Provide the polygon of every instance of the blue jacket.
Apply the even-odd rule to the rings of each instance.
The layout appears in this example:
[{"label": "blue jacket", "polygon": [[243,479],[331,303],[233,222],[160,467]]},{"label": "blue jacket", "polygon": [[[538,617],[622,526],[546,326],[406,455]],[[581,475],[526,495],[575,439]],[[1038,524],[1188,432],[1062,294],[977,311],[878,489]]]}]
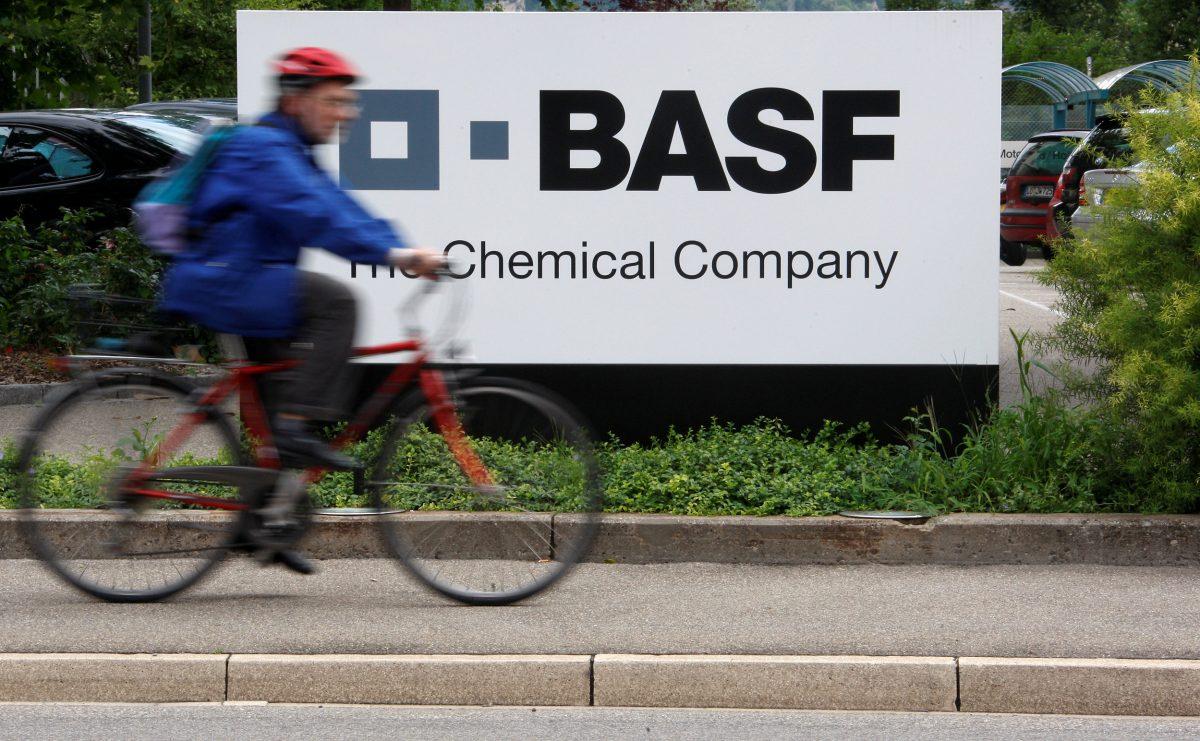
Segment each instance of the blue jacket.
[{"label": "blue jacket", "polygon": [[357,263],[386,264],[389,249],[406,245],[385,221],[372,217],[317,166],[297,121],[275,112],[263,118],[259,125],[242,129],[225,142],[208,167],[189,212],[189,227],[201,230],[202,236],[177,258],[164,277],[162,309],[177,312],[217,331],[253,337],[285,337],[293,335],[297,324],[297,261],[301,247],[321,247]]}]

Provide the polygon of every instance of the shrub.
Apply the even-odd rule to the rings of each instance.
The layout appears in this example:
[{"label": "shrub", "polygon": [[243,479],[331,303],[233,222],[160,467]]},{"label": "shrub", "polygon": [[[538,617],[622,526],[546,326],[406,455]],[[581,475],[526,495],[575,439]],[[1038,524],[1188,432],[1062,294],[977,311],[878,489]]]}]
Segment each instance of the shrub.
[{"label": "shrub", "polygon": [[954,456],[946,457],[941,453],[945,433],[930,426],[927,416],[914,419],[916,427],[909,439],[910,456],[902,462],[909,470],[897,469],[893,485],[898,492],[906,493],[911,507],[933,511],[1004,512],[1084,512],[1165,511],[1170,505],[1139,489],[1135,480],[1115,464],[1123,442],[1119,430],[1109,425],[1103,414],[1095,410],[1071,407],[1055,397],[1030,397],[1022,405],[994,412],[988,423],[968,430]]},{"label": "shrub", "polygon": [[77,338],[67,294],[68,286],[80,283],[98,284],[106,292],[146,299],[154,298],[164,262],[147,250],[128,228],[101,230],[94,227],[96,216],[92,211],[64,212],[59,220],[43,224],[32,232],[19,216],[0,222],[0,346],[59,351],[73,347]]},{"label": "shrub", "polygon": [[[1120,463],[1128,453],[1122,430],[1110,424],[1104,410],[1066,406],[1057,397],[1029,397],[1021,406],[995,411],[987,423],[967,430],[954,456],[945,456],[948,434],[934,425],[928,415],[915,417],[906,445],[883,445],[870,438],[865,426],[844,427],[830,422],[814,434],[794,435],[778,420],[763,419],[741,427],[716,422],[688,432],[671,431],[666,437],[643,444],[624,445],[612,439],[598,447],[608,511],[700,515],[825,515],[845,509],[906,509],[931,512],[1173,512],[1189,506]],[[93,452],[82,461],[50,460],[41,472],[42,496],[55,507],[94,507],[95,484],[127,455],[115,450]],[[354,493],[353,474],[338,471],[323,478],[310,492],[316,507],[366,506],[369,502]],[[440,439],[418,434],[409,446],[397,453],[397,472],[410,465],[422,472],[429,464],[429,445],[440,449]],[[12,468],[14,449],[0,441],[0,508],[15,506],[16,471]],[[452,497],[421,501],[389,497],[389,503],[406,508],[477,508],[477,503]],[[347,451],[368,463],[378,455],[384,431],[377,430]],[[498,466],[525,465],[530,460],[480,441]],[[569,454],[548,449],[540,452],[537,465],[553,470],[556,455],[570,466]],[[576,492],[566,491],[554,506],[569,507]],[[205,465],[217,462],[189,458],[179,464]]]},{"label": "shrub", "polygon": [[625,446],[613,440],[601,447],[600,460],[604,476],[609,511],[689,514],[802,515],[827,514],[864,501],[876,506],[879,496],[887,494],[879,487],[880,473],[888,468],[892,453],[869,438],[864,424],[846,429],[830,422],[815,434],[796,437],[778,420],[763,419],[741,428],[715,422],[697,430],[683,433],[672,430],[665,439]]},{"label": "shrub", "polygon": [[1060,290],[1065,317],[1051,342],[1072,357],[1093,361],[1095,374],[1075,378],[1072,389],[1096,401],[1111,425],[1129,431],[1126,454],[1112,463],[1142,480],[1160,496],[1175,500],[1175,509],[1194,508],[1200,483],[1200,186],[1200,63],[1193,57],[1191,85],[1181,92],[1166,94],[1148,92],[1123,106],[1122,115],[1131,137],[1132,161],[1145,164],[1132,187],[1108,190],[1104,205],[1096,207],[1103,223],[1074,241],[1062,240],[1044,281]]}]

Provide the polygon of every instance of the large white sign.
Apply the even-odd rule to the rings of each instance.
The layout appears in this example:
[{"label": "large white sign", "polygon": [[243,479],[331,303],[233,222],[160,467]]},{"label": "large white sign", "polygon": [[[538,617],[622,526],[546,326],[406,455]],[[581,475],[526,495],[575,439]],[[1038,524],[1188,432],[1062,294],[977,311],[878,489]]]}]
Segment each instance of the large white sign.
[{"label": "large white sign", "polygon": [[[319,160],[375,212],[393,220],[417,244],[447,250],[473,285],[473,310],[464,331],[477,361],[488,363],[743,364],[997,364],[995,161],[988,154],[999,137],[1000,12],[896,13],[490,13],[240,12],[238,16],[239,110],[246,121],[269,108],[274,96],[267,64],[291,46],[325,46],[344,53],[363,69],[362,116],[344,143],[320,147]],[[308,263],[356,285],[365,300],[360,341],[385,341],[398,336],[394,306],[412,287],[411,280],[325,256]]]}]

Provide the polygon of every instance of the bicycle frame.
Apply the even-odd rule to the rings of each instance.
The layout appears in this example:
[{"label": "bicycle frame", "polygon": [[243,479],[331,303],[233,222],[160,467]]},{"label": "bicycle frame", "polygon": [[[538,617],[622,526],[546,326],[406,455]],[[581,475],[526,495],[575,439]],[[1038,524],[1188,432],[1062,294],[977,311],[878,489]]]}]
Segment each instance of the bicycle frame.
[{"label": "bicycle frame", "polygon": [[[259,377],[294,367],[298,362],[289,360],[260,364],[232,365],[228,376],[218,381],[197,400],[195,409],[176,426],[130,477],[130,493],[144,497],[164,499],[203,508],[237,511],[249,509],[250,503],[151,488],[143,485],[152,475],[159,460],[175,451],[210,412],[233,394],[238,393],[241,416],[254,442],[255,465],[261,468],[280,469],[280,465],[265,409],[255,381]],[[491,477],[462,432],[456,409],[443,373],[427,365],[428,353],[419,339],[398,342],[352,349],[351,357],[357,358],[405,352],[418,353],[411,361],[397,365],[358,411],[348,426],[331,444],[338,450],[362,438],[372,424],[384,414],[398,396],[412,386],[415,379],[432,411],[432,420],[463,470],[476,486],[492,485]],[[327,472],[322,468],[309,468],[306,477],[309,483],[319,481]]]}]

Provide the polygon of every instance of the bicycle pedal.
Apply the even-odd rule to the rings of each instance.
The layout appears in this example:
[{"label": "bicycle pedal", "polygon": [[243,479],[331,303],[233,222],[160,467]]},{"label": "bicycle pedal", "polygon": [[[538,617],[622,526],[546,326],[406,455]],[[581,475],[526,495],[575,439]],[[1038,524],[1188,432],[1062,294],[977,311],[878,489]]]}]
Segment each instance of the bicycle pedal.
[{"label": "bicycle pedal", "polygon": [[210,418],[216,417],[221,414],[221,409],[216,405],[202,403],[203,398],[211,391],[207,386],[197,386],[188,395],[183,403],[181,408],[177,410],[183,413],[200,413]]},{"label": "bicycle pedal", "polygon": [[297,520],[293,519],[286,522],[267,524],[262,525],[258,530],[257,539],[261,542],[269,545],[281,543],[288,543],[299,537],[303,532],[303,525]]}]

